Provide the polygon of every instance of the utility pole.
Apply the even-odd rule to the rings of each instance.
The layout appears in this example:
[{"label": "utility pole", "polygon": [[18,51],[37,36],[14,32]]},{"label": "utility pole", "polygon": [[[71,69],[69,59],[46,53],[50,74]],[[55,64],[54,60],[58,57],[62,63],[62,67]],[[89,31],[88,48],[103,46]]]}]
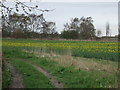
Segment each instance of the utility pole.
[{"label": "utility pole", "polygon": [[[118,36],[120,36],[120,0],[118,3]],[[119,39],[120,41],[120,38]]]},{"label": "utility pole", "polygon": [[109,37],[110,33],[110,26],[108,21],[106,24],[106,37]]}]

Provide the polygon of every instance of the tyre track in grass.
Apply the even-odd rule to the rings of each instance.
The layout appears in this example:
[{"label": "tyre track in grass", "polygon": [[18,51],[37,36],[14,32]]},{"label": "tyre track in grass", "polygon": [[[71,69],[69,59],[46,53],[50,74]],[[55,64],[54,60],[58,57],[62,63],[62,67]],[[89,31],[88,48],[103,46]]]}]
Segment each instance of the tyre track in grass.
[{"label": "tyre track in grass", "polygon": [[27,61],[26,59],[22,60],[24,59],[19,59],[23,61],[24,61],[29,64],[33,66],[36,70],[44,74],[55,87],[56,88],[61,88],[61,90],[63,90],[63,84],[57,80],[54,78],[56,77],[54,77],[48,72],[44,69],[39,66],[37,66],[37,65],[32,63],[31,61]]},{"label": "tyre track in grass", "polygon": [[2,89],[2,53],[0,51],[0,90]]},{"label": "tyre track in grass", "polygon": [[10,83],[11,84],[7,87],[10,88],[24,88],[22,77],[18,71],[8,62],[5,62],[5,63],[9,69],[9,70],[11,74],[11,78],[12,76]]}]

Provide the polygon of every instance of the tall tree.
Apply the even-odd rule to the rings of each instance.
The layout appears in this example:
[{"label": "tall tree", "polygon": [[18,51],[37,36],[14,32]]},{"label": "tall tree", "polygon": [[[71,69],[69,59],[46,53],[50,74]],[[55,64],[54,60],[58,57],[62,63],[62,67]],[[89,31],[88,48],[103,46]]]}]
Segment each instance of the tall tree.
[{"label": "tall tree", "polygon": [[[10,30],[9,32],[16,30],[14,29],[18,30],[16,28],[16,26],[18,26],[17,28],[20,28],[18,27],[22,28],[30,28],[30,24],[32,28],[32,30],[33,32],[41,30],[40,29],[42,24],[41,23],[42,19],[43,21],[43,14],[40,12],[47,12],[52,11],[54,10],[50,10],[44,9],[46,10],[40,9],[39,10],[38,5],[36,5],[32,7],[28,5],[25,4],[25,3],[18,1],[20,0],[16,0],[14,1],[15,3],[14,5],[16,6],[12,6],[15,8],[10,7],[6,5],[5,4],[4,2],[0,1],[1,11],[2,17],[1,21],[2,19],[2,30],[4,27],[4,31],[5,29]],[[40,15],[34,14],[32,18],[33,19],[32,21],[30,16],[30,18],[31,24],[30,22],[29,27],[27,27],[29,26],[25,24],[25,22],[26,24],[25,19],[23,21],[19,21],[22,19],[20,17],[22,16],[17,16],[17,15],[21,9],[20,9],[21,7],[23,11],[22,13],[26,15],[27,15],[28,19],[29,18],[29,14],[30,12],[32,13],[33,11],[33,14],[36,9],[38,13],[39,11],[40,13]],[[13,21],[9,19],[11,19],[12,18],[9,18],[11,15],[13,20],[13,17],[14,16],[14,20]],[[16,14],[16,15],[14,14],[13,16],[12,13],[13,13],[15,12]],[[13,22],[13,26],[11,25]],[[5,27],[6,26],[8,27]]]},{"label": "tall tree", "polygon": [[41,26],[44,21],[45,23],[45,17],[44,19],[43,14],[38,15],[32,14],[29,15],[30,21],[30,26],[31,32],[40,32],[40,30],[42,26]]},{"label": "tall tree", "polygon": [[69,30],[72,31],[70,30],[79,31],[80,19],[75,17],[76,18],[72,18],[70,22],[71,23],[68,23],[64,24],[64,29],[65,31]]},{"label": "tall tree", "polygon": [[[95,36],[95,29],[93,23],[92,17],[86,17],[88,18],[83,17],[82,18],[78,19],[80,18],[75,18],[71,19],[71,22],[70,23],[66,23],[64,26],[64,31],[77,31],[75,32],[79,34],[79,38],[82,39],[93,39]],[[70,32],[64,32],[65,34]],[[77,35],[76,37],[78,37]],[[62,33],[63,35],[63,32]]]},{"label": "tall tree", "polygon": [[45,37],[49,37],[47,36],[52,35],[56,33],[55,27],[56,29],[55,22],[48,22],[46,21],[42,23],[42,30],[41,30],[44,38]]},{"label": "tall tree", "polygon": [[61,33],[61,37],[68,39],[77,39],[79,35],[78,36],[79,31],[80,19],[75,17],[76,18],[72,18],[70,22],[71,23],[68,23],[64,24],[64,29]]},{"label": "tall tree", "polygon": [[[11,15],[10,14],[7,20],[7,22],[9,22],[9,26],[8,23],[3,22],[5,23],[1,23],[4,25],[2,25],[3,37],[6,37],[6,33],[8,36],[13,36],[13,32],[14,33],[14,37],[15,35],[16,37],[15,32],[19,33],[17,32],[21,33],[19,32],[24,32],[20,34],[25,34],[27,31],[28,33],[28,26],[30,22],[30,21],[29,17],[24,15],[25,14],[19,14],[15,13]],[[10,35],[7,34],[8,32],[9,34]],[[18,35],[20,36],[22,35]]]},{"label": "tall tree", "polygon": [[[42,15],[41,11],[42,12],[47,12],[52,11],[54,10],[48,10],[44,9],[46,10],[40,9],[39,10],[38,5],[32,6],[26,5],[25,3],[21,2],[18,0],[14,0],[15,4],[14,5],[16,6],[10,7],[6,5],[5,4],[3,1],[0,1],[1,12],[2,16],[2,22],[3,24],[1,25],[5,25],[7,22],[7,26],[10,26],[11,27],[11,24],[10,25],[11,22],[9,22],[10,21],[9,18],[10,20],[9,16],[13,15],[11,14],[15,12],[17,14],[22,10],[22,13],[27,15],[28,17],[29,15],[30,14],[28,13],[33,12],[33,14],[36,9],[38,13],[39,11],[41,16]],[[19,25],[18,24],[19,19],[20,21],[20,18],[16,18],[17,20],[12,21],[12,22],[12,24],[13,22],[17,22],[17,23],[14,23],[15,24],[12,26],[15,26],[11,28],[13,28],[17,27],[15,25]],[[41,19],[37,17],[40,17],[39,15],[35,15],[36,17],[34,18],[37,22],[38,21],[40,20]],[[17,26],[22,28],[24,26],[22,24],[24,23],[21,23],[20,26]],[[31,23],[31,27],[32,25],[34,28],[35,22],[33,26]],[[36,29],[38,28],[40,27],[36,27]],[[21,7],[22,9],[20,9]],[[11,30],[10,28],[9,30]],[[14,18],[15,19],[15,16]]]},{"label": "tall tree", "polygon": [[80,32],[79,30],[80,34],[80,38],[85,39],[93,39],[95,36],[95,31],[96,29],[94,27],[92,17],[86,17],[88,18],[82,17],[80,20],[81,24],[80,22],[80,30],[79,28]]}]

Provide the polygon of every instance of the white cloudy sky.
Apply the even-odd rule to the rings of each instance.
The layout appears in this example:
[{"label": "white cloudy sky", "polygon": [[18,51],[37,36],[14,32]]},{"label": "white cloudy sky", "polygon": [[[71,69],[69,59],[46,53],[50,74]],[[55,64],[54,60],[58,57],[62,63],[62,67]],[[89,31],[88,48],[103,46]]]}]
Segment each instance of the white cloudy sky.
[{"label": "white cloudy sky", "polygon": [[[31,1],[36,1],[47,2],[118,2],[120,0],[33,0]],[[31,0],[20,0],[18,1],[22,1],[25,2],[29,1]],[[13,1],[11,0],[5,0],[8,1]],[[1,1],[2,0],[0,0],[0,1]]]},{"label": "white cloudy sky", "polygon": [[[106,22],[108,22],[110,23],[111,35],[117,35],[118,33],[118,5],[117,7],[118,3],[118,0],[34,0],[32,1],[41,1],[39,2],[28,3],[28,5],[32,5],[32,6],[37,4],[40,7],[38,8],[45,9],[55,9],[54,11],[46,13],[44,13],[45,18],[49,21],[53,21],[56,22],[56,28],[57,26],[56,30],[59,32],[61,32],[63,30],[63,26],[65,23],[70,21],[70,19],[76,17],[81,18],[83,16],[88,17],[86,16],[90,16],[92,17],[94,21],[94,25],[97,30],[100,29],[102,31],[102,35],[105,35],[106,27]],[[28,0],[20,0],[23,1],[30,1]],[[12,6],[14,5],[10,4],[8,5]],[[99,3],[95,1],[100,1]],[[46,3],[43,1],[46,1],[46,2],[48,3]],[[103,1],[105,2],[100,2]],[[52,1],[51,3],[50,1]],[[38,12],[37,14],[39,14]],[[85,2],[82,2],[83,1]]]}]

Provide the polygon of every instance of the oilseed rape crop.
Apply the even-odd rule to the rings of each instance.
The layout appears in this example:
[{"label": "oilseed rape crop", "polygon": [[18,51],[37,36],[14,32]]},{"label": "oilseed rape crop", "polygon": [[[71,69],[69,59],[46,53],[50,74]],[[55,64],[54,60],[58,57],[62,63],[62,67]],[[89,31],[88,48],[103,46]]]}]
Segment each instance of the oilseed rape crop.
[{"label": "oilseed rape crop", "polygon": [[[3,64],[5,65],[4,61],[9,61],[14,67],[15,69],[19,71],[23,78],[23,83],[28,86],[25,87],[31,87],[31,84],[33,85],[32,87],[35,88],[39,86],[40,87],[44,87],[40,85],[42,84],[45,86],[53,87],[52,84],[48,83],[47,77],[44,77],[43,73],[37,72],[38,68],[33,67],[33,65],[35,65],[42,68],[50,73],[50,75],[54,76],[57,80],[63,84],[65,88],[94,88],[104,88],[108,87],[109,88],[113,87],[117,87],[118,65],[118,59],[120,51],[119,52],[119,47],[120,43],[118,42],[108,42],[88,41],[80,41],[50,40],[39,40],[19,39],[3,39],[1,43],[2,48]],[[4,68],[4,72],[8,73],[3,75],[4,77],[3,81],[4,81],[3,85],[9,85],[9,81],[5,82],[6,79],[9,78],[9,80],[12,80],[12,77],[7,77],[11,75],[9,71],[8,72],[7,71],[6,72],[7,68]],[[43,75],[43,80],[41,80],[41,76],[39,75]],[[33,82],[38,82],[36,83],[31,83],[31,80]]]},{"label": "oilseed rape crop", "polygon": [[14,41],[10,40],[3,40],[2,45],[2,46],[9,47],[24,48],[24,49],[26,48],[30,50],[35,49],[33,50],[37,50],[37,51],[42,49],[46,49],[46,51],[51,52],[49,51],[54,51],[56,53],[60,52],[64,52],[67,53],[64,51],[71,51],[72,55],[75,56],[79,56],[91,58],[106,59],[114,60],[118,60],[117,57],[118,59],[118,54],[120,53],[119,49],[120,49],[118,46],[120,45],[120,43],[116,42],[102,42],[92,41],[94,42],[86,41],[60,41],[44,40],[46,41],[42,40],[35,40],[37,41],[32,40],[34,41],[30,40],[32,41],[26,40],[27,41],[23,40],[24,41],[18,40],[19,41],[12,40]]}]

